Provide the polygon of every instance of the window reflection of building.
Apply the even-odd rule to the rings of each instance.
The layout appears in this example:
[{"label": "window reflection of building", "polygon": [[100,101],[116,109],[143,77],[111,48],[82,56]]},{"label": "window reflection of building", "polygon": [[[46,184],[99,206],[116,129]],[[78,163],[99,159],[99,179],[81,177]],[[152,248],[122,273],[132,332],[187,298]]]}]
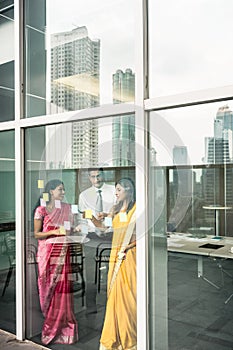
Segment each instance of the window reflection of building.
[{"label": "window reflection of building", "polygon": [[[187,150],[185,146],[181,147],[175,146],[173,150],[173,162],[178,166],[172,170],[169,171],[169,199],[168,214],[169,226],[185,233],[189,226],[206,226],[210,227],[214,226],[214,216],[212,212],[208,211],[203,212],[202,206],[205,204],[211,204],[232,205],[233,191],[232,177],[233,173],[233,169],[231,165],[233,163],[232,148],[233,114],[227,105],[219,108],[214,121],[214,136],[205,138],[205,157],[202,159],[207,166],[202,167],[198,182],[192,169],[185,169],[183,165],[187,164]],[[221,231],[224,232],[229,229],[229,225],[227,218],[231,213],[221,213],[222,217],[221,224]],[[186,212],[184,216],[182,213],[182,209],[186,207]],[[180,222],[178,228],[176,222]],[[181,221],[176,215],[181,217]],[[190,202],[187,197],[190,197]]]},{"label": "window reflection of building", "polygon": [[14,43],[14,6],[13,1],[2,1],[0,5],[0,32],[1,42],[0,65],[0,104],[1,108],[0,121],[13,120],[14,116]]},{"label": "window reflection of building", "polygon": [[100,53],[100,40],[92,40],[89,38],[87,29],[84,25],[83,27],[78,27],[71,31],[53,34],[51,37],[51,102],[53,106],[52,108],[58,111],[69,111],[91,107],[99,105],[99,75]]},{"label": "window reflection of building", "polygon": [[[232,153],[232,144],[233,122],[233,114],[227,105],[219,108],[214,123],[214,137],[209,137],[205,139],[205,163],[210,164],[228,164],[233,162]],[[231,182],[232,172],[232,168],[223,166],[220,168],[205,169],[205,199],[207,204],[223,204],[228,205],[232,203],[233,193],[232,180]],[[220,189],[220,188],[224,179],[224,194]],[[210,212],[205,215],[210,216]],[[216,191],[212,191],[214,187]]]},{"label": "window reflection of building", "polygon": [[190,225],[191,218],[190,214],[191,210],[193,192],[192,194],[192,169],[184,166],[188,166],[188,152],[186,146],[174,146],[173,151],[173,163],[175,167],[172,173],[173,180],[170,184],[172,191],[171,202],[170,202],[172,210],[169,214],[169,223],[174,230],[180,230],[182,231],[187,230]]},{"label": "window reflection of building", "polygon": [[25,23],[26,47],[25,53],[27,57],[27,60],[25,66],[25,81],[24,85],[25,97],[25,113],[26,117],[40,116],[46,114],[46,92],[48,88],[46,79],[47,69],[47,64],[46,64],[48,53],[46,49],[47,5],[47,0],[42,0],[38,1],[27,1],[25,4],[25,11],[27,19]]},{"label": "window reflection of building", "polygon": [[[135,161],[135,126],[134,115],[128,115],[126,116],[120,116],[114,119],[112,127],[113,151],[113,165],[118,166],[133,165]],[[135,91],[135,75],[129,67],[124,73],[121,69],[117,70],[115,74],[113,74],[113,103],[130,102],[134,101]]]},{"label": "window reflection of building", "polygon": [[[173,174],[173,182],[176,189],[177,196],[182,196],[180,197],[186,196],[190,197],[190,195],[192,191],[192,173],[190,169],[175,168]],[[182,165],[187,165],[188,163],[188,156],[187,147],[185,146],[174,146],[173,151],[173,164],[177,166]]]},{"label": "window reflection of building", "polygon": [[[99,75],[100,53],[100,40],[90,40],[87,29],[84,25],[83,27],[78,27],[71,31],[53,34],[51,37],[51,112],[71,111],[98,106],[99,104]],[[84,166],[93,166],[98,164],[98,121],[85,121],[62,126],[60,132],[64,137],[59,138],[51,137],[48,126],[47,131],[47,135],[50,145],[47,154],[47,163],[55,168],[63,166],[74,168]]]}]

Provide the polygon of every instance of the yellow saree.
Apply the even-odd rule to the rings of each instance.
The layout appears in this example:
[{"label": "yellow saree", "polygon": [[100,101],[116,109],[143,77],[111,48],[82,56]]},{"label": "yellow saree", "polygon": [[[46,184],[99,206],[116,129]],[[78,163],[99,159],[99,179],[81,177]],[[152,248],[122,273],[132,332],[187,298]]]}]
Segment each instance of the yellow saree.
[{"label": "yellow saree", "polygon": [[110,259],[108,277],[108,288],[109,292],[107,301],[105,319],[100,342],[100,350],[137,350],[137,328],[136,289],[136,246],[127,251],[125,259],[121,263],[120,267],[111,290],[109,290],[115,266],[118,259],[118,253],[121,247],[131,218],[136,208],[136,204],[125,217],[126,221],[122,222],[122,213],[118,213],[113,220],[113,225],[114,231]]}]

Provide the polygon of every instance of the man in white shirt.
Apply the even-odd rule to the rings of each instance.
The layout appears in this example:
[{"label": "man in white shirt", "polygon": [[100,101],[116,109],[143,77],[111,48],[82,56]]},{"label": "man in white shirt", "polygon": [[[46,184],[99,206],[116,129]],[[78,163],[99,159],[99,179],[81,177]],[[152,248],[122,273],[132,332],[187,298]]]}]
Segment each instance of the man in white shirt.
[{"label": "man in white shirt", "polygon": [[[113,185],[109,185],[105,183],[104,172],[102,168],[90,168],[88,172],[89,179],[92,185],[91,187],[87,189],[80,193],[79,200],[79,211],[82,212],[89,209],[96,218],[100,220],[107,216],[111,209],[115,203],[116,196],[115,195],[115,188]],[[96,232],[98,231],[90,220],[88,220],[89,232]]]}]

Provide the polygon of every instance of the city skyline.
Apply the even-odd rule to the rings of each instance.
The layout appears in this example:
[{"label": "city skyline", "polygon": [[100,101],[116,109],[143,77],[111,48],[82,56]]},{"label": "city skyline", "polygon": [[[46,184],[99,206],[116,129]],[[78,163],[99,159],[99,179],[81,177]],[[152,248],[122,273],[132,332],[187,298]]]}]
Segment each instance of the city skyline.
[{"label": "city skyline", "polygon": [[[196,107],[196,106],[167,110],[160,112],[151,112],[151,145],[156,151],[157,165],[165,166],[168,165],[173,165],[173,148],[176,146],[183,146],[187,147],[187,165],[200,165],[205,164],[206,159],[206,140],[214,137],[215,133],[215,122],[219,109],[221,110],[224,106],[228,105],[229,110],[232,111],[230,100],[223,103],[212,103],[203,107],[202,106]],[[231,133],[225,131],[225,138],[231,134]],[[191,136],[195,133],[195,139]],[[193,118],[188,118],[190,114]],[[170,142],[171,138],[175,141]]]},{"label": "city skyline", "polygon": [[[107,104],[112,103],[112,76],[118,68],[124,70],[128,67],[135,71],[135,39],[134,35],[135,31],[135,10],[134,1],[130,0],[126,2],[122,0],[102,0],[97,9],[92,0],[75,2],[75,0],[69,0],[67,6],[64,6],[64,2],[60,0],[55,1],[51,0],[47,5],[47,27],[46,29],[48,38],[52,34],[64,31],[71,31],[75,28],[85,26],[87,27],[91,41],[97,38],[101,40],[100,84],[100,104]],[[77,8],[77,11],[70,11],[71,7],[73,9]],[[78,15],[82,12],[82,16]],[[128,28],[126,32],[124,28]]]},{"label": "city skyline", "polygon": [[[99,77],[100,55],[100,40],[91,40],[88,34],[88,29],[84,26],[69,31],[56,33],[51,36],[51,54],[50,58],[51,76],[51,107],[55,113],[59,111],[70,111],[99,106]],[[93,166],[98,165],[98,121],[95,120],[67,123],[61,126],[57,126],[55,134],[53,127],[46,127],[46,139],[48,144],[47,148],[46,157],[47,166],[57,168],[62,167],[75,168]]]},{"label": "city skyline", "polygon": [[[135,117],[131,114],[132,115],[121,116],[117,116],[113,118],[112,127],[112,158],[114,166],[120,166],[135,165]],[[130,68],[126,68],[125,72],[119,69],[113,75],[112,79],[113,99],[113,103],[131,102],[134,101],[135,95],[135,75]]]},{"label": "city skyline", "polygon": [[[103,120],[84,121],[54,126],[46,126],[46,133],[47,147],[46,156],[46,163],[48,168],[76,168],[100,165],[130,165],[134,163],[135,155],[134,145],[135,139],[135,130],[134,115],[128,116],[120,116],[108,119],[108,126]],[[48,107],[55,113],[92,107],[99,105],[99,63],[101,58],[100,53],[101,42],[99,39],[91,40],[89,36],[87,27],[78,27],[70,31],[55,33],[51,36],[50,55],[51,82],[48,86],[47,90],[51,96],[51,105]],[[127,68],[124,73],[120,68],[112,76],[112,87],[113,103],[129,102],[134,100],[135,90],[135,76],[131,68]],[[93,81],[95,81],[94,85],[95,89],[93,91]],[[116,131],[116,124],[119,132]],[[111,154],[108,149],[112,149]]]}]

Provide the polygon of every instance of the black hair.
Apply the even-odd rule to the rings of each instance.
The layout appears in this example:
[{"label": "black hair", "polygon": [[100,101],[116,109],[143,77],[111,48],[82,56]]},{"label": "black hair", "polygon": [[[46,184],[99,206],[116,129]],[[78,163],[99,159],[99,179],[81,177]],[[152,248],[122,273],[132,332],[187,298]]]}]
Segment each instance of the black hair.
[{"label": "black hair", "polygon": [[[128,205],[126,209],[127,214],[134,206],[136,200],[136,196],[135,185],[132,179],[130,178],[122,178],[115,182],[115,186],[116,188],[117,184],[121,185],[127,193],[128,195]],[[113,213],[114,215],[118,213],[120,210],[122,206],[122,202],[120,200],[120,202],[116,204],[113,208]]]},{"label": "black hair", "polygon": [[[51,195],[50,191],[56,189],[60,184],[64,185],[64,184],[61,180],[57,179],[51,179],[53,180],[49,180],[46,185],[43,192],[40,196],[36,203],[35,207],[33,208],[32,215],[32,219],[35,219],[34,218],[34,214],[37,207],[40,206],[40,199],[43,198],[43,193],[48,193],[49,198],[48,201],[48,203],[51,199]],[[32,221],[33,224],[33,220]]]},{"label": "black hair", "polygon": [[49,181],[48,181],[45,187],[44,192],[44,193],[48,193],[49,197],[48,203],[51,199],[51,195],[50,191],[56,189],[60,184],[64,185],[64,184],[61,180],[57,179],[53,179]]},{"label": "black hair", "polygon": [[88,168],[88,173],[89,175],[91,171],[99,171],[103,173],[104,173],[104,169],[101,167],[92,167]]},{"label": "black hair", "polygon": [[31,214],[32,216],[31,224],[32,228],[32,232],[34,229],[34,216],[36,208],[40,206],[40,199],[43,198],[43,193],[44,193],[48,193],[49,197],[48,203],[49,202],[51,198],[51,194],[50,192],[51,190],[55,190],[56,187],[60,185],[64,185],[64,184],[61,180],[57,179],[54,179],[49,181],[48,180],[47,184],[46,184],[43,192],[40,196],[36,203],[35,207],[33,209]]}]

